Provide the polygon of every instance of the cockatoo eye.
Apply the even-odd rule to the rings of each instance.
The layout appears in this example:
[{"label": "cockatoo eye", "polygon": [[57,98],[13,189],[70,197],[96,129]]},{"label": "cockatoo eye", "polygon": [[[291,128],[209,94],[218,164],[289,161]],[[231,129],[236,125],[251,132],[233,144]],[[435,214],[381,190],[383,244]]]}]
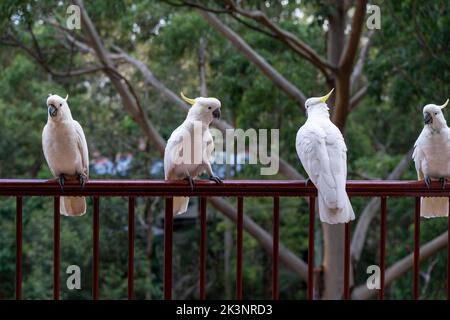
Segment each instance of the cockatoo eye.
[{"label": "cockatoo eye", "polygon": [[62,103],[60,103],[59,106],[62,107]]},{"label": "cockatoo eye", "polygon": [[211,107],[208,107],[209,110],[211,110]]},{"label": "cockatoo eye", "polygon": [[438,113],[436,112],[433,114],[438,115]]}]

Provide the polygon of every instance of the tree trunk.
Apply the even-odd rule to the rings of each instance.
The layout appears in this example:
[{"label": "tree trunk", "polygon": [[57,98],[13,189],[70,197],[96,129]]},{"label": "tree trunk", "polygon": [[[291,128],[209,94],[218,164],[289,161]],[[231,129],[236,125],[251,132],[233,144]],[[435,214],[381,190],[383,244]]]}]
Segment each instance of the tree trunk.
[{"label": "tree trunk", "polygon": [[[323,281],[324,289],[322,299],[339,299],[342,297],[343,289],[344,260],[343,258],[344,244],[344,224],[332,225],[322,223],[323,235],[323,248],[324,252],[323,263]],[[346,26],[345,9],[341,1],[337,1],[335,13],[329,17],[329,27],[327,41],[327,49],[328,61],[338,66],[344,46],[345,36],[344,32]],[[334,78],[337,100],[338,103],[341,96],[339,76]],[[332,120],[334,121],[335,115],[339,112],[338,108],[343,106],[334,104],[334,108],[331,107],[333,113]],[[333,101],[331,101],[330,105],[333,105]],[[340,128],[342,131],[343,123]]]},{"label": "tree trunk", "polygon": [[334,106],[334,111],[332,116],[332,120],[335,125],[340,129],[343,134],[345,130],[346,119],[349,113],[348,107],[350,98],[350,79],[351,73],[346,71],[342,71],[337,77],[335,87],[336,85],[336,100]]}]

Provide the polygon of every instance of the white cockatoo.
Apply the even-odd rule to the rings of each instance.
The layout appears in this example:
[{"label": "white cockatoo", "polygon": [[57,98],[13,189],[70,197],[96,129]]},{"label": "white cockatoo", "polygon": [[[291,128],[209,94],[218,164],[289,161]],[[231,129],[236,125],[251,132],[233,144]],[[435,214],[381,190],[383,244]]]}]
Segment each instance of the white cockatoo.
[{"label": "white cockatoo", "polygon": [[[432,179],[439,179],[444,189],[448,178],[450,178],[450,131],[443,114],[442,109],[446,107],[449,102],[448,98],[443,105],[428,104],[423,109],[424,123],[425,125],[414,146],[414,151],[412,157],[414,160],[419,180],[423,180],[428,187]],[[426,197],[421,199],[421,216],[429,218],[448,216],[448,197]]]},{"label": "white cockatoo", "polygon": [[321,221],[330,224],[345,223],[356,218],[346,191],[347,166],[346,145],[341,132],[330,120],[329,109],[326,103],[334,89],[326,95],[322,97],[309,98],[305,103],[307,119],[304,125],[298,130],[296,138],[296,150],[302,164],[309,176],[308,180],[311,180],[318,189],[318,196],[319,214]]},{"label": "white cockatoo", "polygon": [[[66,179],[78,179],[82,188],[88,179],[89,169],[88,147],[83,130],[79,123],[73,119],[67,101],[68,96],[64,99],[57,95],[50,95],[47,99],[48,115],[48,120],[43,130],[42,137],[43,152],[49,167],[54,177],[58,179],[59,183],[62,189]],[[85,214],[86,210],[86,202],[84,197],[60,197],[60,213],[69,216],[77,216]]]},{"label": "white cockatoo", "polygon": [[[219,119],[221,114],[220,110],[221,104],[218,99],[210,97],[198,97],[194,99],[188,98],[181,93],[183,100],[192,105],[184,122],[172,133],[167,142],[164,157],[165,180],[187,180],[193,190],[194,184],[194,179],[199,175],[205,171],[209,175],[209,179],[218,183],[222,183],[221,179],[213,173],[210,162],[212,161],[214,148],[214,142],[211,134],[209,130],[209,126],[213,119]],[[189,197],[174,197],[173,202],[173,214],[180,214],[186,212],[189,201]]]}]

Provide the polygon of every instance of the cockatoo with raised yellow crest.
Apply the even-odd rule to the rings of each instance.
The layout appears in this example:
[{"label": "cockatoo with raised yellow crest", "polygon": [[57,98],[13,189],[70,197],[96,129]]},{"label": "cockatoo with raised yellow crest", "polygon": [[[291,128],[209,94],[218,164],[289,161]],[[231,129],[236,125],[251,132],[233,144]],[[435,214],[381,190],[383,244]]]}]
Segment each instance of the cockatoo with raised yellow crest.
[{"label": "cockatoo with raised yellow crest", "polygon": [[308,180],[312,181],[318,190],[318,203],[320,220],[329,224],[345,223],[355,219],[354,212],[346,191],[347,165],[347,158],[346,154],[347,150],[345,142],[341,132],[331,121],[328,107],[326,102],[332,93],[334,89],[326,95],[322,97],[314,97],[306,100],[305,105],[307,115],[307,119],[304,125],[298,130],[296,138],[296,150],[302,164],[309,177]]},{"label": "cockatoo with raised yellow crest", "polygon": [[[209,129],[209,126],[214,119],[219,119],[221,114],[221,104],[218,99],[210,97],[198,97],[194,99],[188,98],[181,92],[181,97],[191,106],[184,122],[177,128],[172,133],[167,142],[164,155],[164,168],[166,180],[187,180],[193,190],[194,187],[194,180],[199,175],[205,171],[209,175],[209,179],[218,183],[222,183],[221,179],[213,173],[211,166],[211,162],[213,158],[214,142]],[[173,197],[173,214],[180,214],[186,212],[189,201],[189,197]]]},{"label": "cockatoo with raised yellow crest", "polygon": [[[72,118],[71,112],[67,102],[68,96],[64,99],[57,95],[50,95],[47,99],[48,115],[48,119],[42,134],[42,143],[44,155],[51,171],[54,177],[58,180],[62,189],[66,179],[78,179],[82,188],[89,176],[89,163],[88,148],[85,136],[82,128],[80,124]],[[60,213],[64,215],[73,216],[77,216],[85,214],[86,210],[86,202],[84,197],[60,197]]]},{"label": "cockatoo with raised yellow crest", "polygon": [[[442,109],[448,105],[449,99],[442,105],[428,104],[423,109],[424,123],[424,127],[416,142],[415,141],[413,157],[419,180],[423,180],[428,187],[432,179],[439,180],[442,184],[442,188],[445,188],[447,180],[450,176],[450,131],[443,114]],[[421,216],[429,218],[448,216],[448,208],[449,206],[447,197],[425,197],[421,199]]]}]

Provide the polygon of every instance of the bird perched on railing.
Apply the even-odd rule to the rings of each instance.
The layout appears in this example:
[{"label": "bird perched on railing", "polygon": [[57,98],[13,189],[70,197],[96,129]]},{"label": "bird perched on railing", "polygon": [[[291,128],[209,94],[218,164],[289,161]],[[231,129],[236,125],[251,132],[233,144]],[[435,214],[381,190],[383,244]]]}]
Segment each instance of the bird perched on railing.
[{"label": "bird perched on railing", "polygon": [[319,214],[321,221],[331,224],[345,223],[356,218],[346,191],[347,166],[346,145],[342,134],[336,126],[330,121],[329,109],[326,103],[334,89],[324,96],[309,98],[305,103],[307,119],[304,125],[298,130],[296,138],[296,150],[302,164],[309,176],[308,181],[311,180],[318,189],[318,196]]},{"label": "bird perched on railing", "polygon": [[[78,179],[82,188],[89,177],[89,161],[87,144],[83,130],[80,124],[72,118],[71,112],[67,102],[68,96],[64,99],[57,95],[49,95],[47,100],[48,114],[48,119],[42,134],[42,141],[43,151],[48,165],[54,177],[58,179],[59,183],[62,189],[66,179]],[[60,213],[64,215],[73,216],[77,216],[85,214],[86,210],[86,202],[84,197],[61,197],[60,202]]]},{"label": "bird perched on railing", "polygon": [[[428,187],[433,179],[438,179],[441,183],[444,189],[447,181],[450,176],[450,131],[443,114],[442,109],[448,105],[449,99],[442,105],[428,104],[423,109],[424,123],[424,127],[414,146],[413,158],[419,180],[423,180]],[[448,216],[448,208],[449,206],[447,197],[426,197],[421,199],[421,216],[429,218],[436,217]]]},{"label": "bird perched on railing", "polygon": [[[212,161],[214,148],[214,142],[209,129],[209,126],[214,119],[219,119],[221,114],[221,104],[218,99],[210,97],[198,97],[194,99],[187,98],[182,92],[181,97],[191,106],[184,122],[172,133],[167,142],[164,157],[165,180],[187,180],[193,190],[194,186],[194,180],[199,175],[205,171],[209,175],[209,179],[218,183],[222,183],[221,179],[213,173],[210,162]],[[186,212],[189,201],[189,197],[174,197],[173,202],[173,214],[180,214]]]}]

